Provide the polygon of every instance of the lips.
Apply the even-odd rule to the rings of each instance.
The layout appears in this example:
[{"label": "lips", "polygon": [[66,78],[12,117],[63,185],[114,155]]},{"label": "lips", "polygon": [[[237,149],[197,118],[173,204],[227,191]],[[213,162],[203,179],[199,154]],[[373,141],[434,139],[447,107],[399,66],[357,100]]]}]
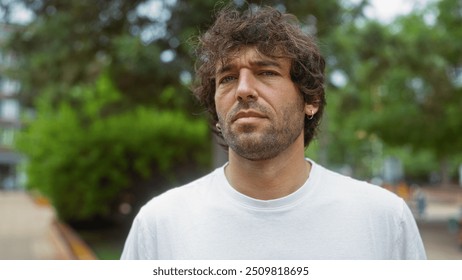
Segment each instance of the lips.
[{"label": "lips", "polygon": [[247,110],[245,111],[240,111],[232,118],[232,122],[234,122],[239,119],[246,118],[266,118],[266,116],[261,113],[260,113],[256,111],[251,110]]}]

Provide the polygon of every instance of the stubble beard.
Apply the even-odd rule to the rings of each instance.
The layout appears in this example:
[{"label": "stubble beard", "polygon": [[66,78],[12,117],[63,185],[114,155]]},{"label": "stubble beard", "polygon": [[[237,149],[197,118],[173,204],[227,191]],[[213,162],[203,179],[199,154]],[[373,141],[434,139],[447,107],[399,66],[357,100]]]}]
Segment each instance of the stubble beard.
[{"label": "stubble beard", "polygon": [[294,107],[286,106],[284,111],[283,118],[278,120],[271,119],[263,121],[273,121],[269,124],[264,124],[263,128],[252,124],[241,125],[239,129],[230,122],[220,120],[220,124],[223,129],[222,132],[224,140],[233,151],[240,156],[248,160],[257,161],[272,159],[292,145],[302,132],[304,128],[304,112],[294,111]]}]

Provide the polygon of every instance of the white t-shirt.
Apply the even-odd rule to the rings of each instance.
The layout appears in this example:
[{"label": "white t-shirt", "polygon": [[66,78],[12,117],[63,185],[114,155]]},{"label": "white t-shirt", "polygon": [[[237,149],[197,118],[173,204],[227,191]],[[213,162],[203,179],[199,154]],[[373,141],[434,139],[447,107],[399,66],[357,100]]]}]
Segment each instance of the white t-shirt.
[{"label": "white t-shirt", "polygon": [[258,200],[244,195],[232,188],[224,175],[224,166],[189,184],[170,190],[163,194],[154,198],[141,209],[134,221],[123,250],[121,259],[182,259],[186,260],[259,259],[315,259],[319,260],[344,259],[425,259],[426,255],[416,223],[406,203],[396,195],[382,188],[344,176],[328,170],[310,160],[312,167],[309,178],[302,187],[295,192],[283,198],[272,200]]}]

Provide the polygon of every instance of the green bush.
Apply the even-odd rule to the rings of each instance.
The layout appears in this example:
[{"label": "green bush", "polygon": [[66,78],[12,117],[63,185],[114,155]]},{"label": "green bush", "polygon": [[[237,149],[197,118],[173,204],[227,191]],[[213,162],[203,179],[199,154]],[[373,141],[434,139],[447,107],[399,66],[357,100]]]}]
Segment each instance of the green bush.
[{"label": "green bush", "polygon": [[209,159],[209,138],[207,124],[203,119],[195,120],[180,111],[164,111],[142,106],[123,110],[117,113],[107,113],[114,105],[123,103],[121,96],[113,86],[108,77],[103,75],[93,87],[75,87],[71,93],[72,99],[61,103],[55,108],[43,97],[37,107],[37,115],[17,137],[17,147],[28,159],[26,170],[28,181],[28,187],[36,189],[49,198],[62,220],[81,220],[110,215],[112,207],[122,191],[135,186],[135,181],[140,178],[149,178],[161,173],[163,177],[175,179],[174,168],[176,164],[187,162],[205,166]]}]

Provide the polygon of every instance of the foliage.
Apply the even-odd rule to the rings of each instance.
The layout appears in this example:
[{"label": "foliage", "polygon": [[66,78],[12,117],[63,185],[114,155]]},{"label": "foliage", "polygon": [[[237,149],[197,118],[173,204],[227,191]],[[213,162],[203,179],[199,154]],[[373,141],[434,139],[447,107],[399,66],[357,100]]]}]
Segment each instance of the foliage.
[{"label": "foliage", "polygon": [[37,111],[37,117],[19,137],[17,142],[18,148],[29,158],[28,173],[30,187],[39,189],[42,193],[49,197],[62,219],[83,219],[95,216],[108,216],[122,190],[133,187],[138,177],[146,179],[152,176],[167,176],[171,179],[175,179],[173,166],[183,163],[207,163],[207,154],[208,139],[207,126],[203,120],[195,120],[178,111],[162,111],[143,106],[138,106],[123,113],[106,116],[101,115],[107,107],[121,99],[121,94],[115,89],[107,75],[103,75],[94,86],[74,87],[71,93],[74,102],[62,101],[57,108],[53,108],[45,97],[40,100]]},{"label": "foliage", "polygon": [[[462,96],[461,71],[462,61],[460,40],[453,40],[460,35],[461,14],[453,11],[460,11],[460,1],[440,1],[424,9],[399,18],[389,26],[377,21],[357,22],[339,28],[331,44],[332,52],[343,53],[337,57],[332,66],[334,72],[341,74],[346,83],[332,89],[335,96],[330,96],[335,108],[330,108],[330,125],[331,133],[336,135],[336,139],[345,145],[344,151],[336,154],[338,161],[338,155],[348,156],[352,154],[360,159],[366,154],[361,151],[362,144],[370,145],[375,138],[384,143],[384,147],[377,156],[383,155],[393,147],[404,147],[415,155],[424,153],[426,159],[443,163],[451,161],[459,155],[462,148],[462,120],[457,112],[462,108]],[[428,173],[435,168],[433,164],[425,164]],[[443,170],[443,177],[448,181],[448,170]],[[412,172],[420,168],[408,166],[408,170]],[[406,157],[402,155],[401,160],[407,161]],[[416,160],[414,164],[421,164]]]},{"label": "foliage", "polygon": [[[141,6],[150,1],[95,1],[91,0],[73,1],[45,0],[41,1],[29,0],[14,1],[22,3],[35,14],[35,19],[15,33],[9,45],[18,55],[19,59],[14,75],[22,84],[21,96],[23,104],[33,107],[36,99],[46,91],[50,96],[50,102],[59,103],[59,101],[67,98],[71,87],[94,82],[102,71],[109,69],[109,75],[125,98],[127,107],[141,103],[156,104],[159,96],[165,86],[173,86],[177,92],[176,103],[187,107],[190,106],[191,100],[186,88],[179,80],[180,73],[191,69],[191,59],[186,59],[184,63],[182,58],[188,49],[186,45],[173,37],[182,34],[170,34],[165,31],[167,18],[158,13],[149,14],[137,12]],[[175,49],[176,57],[175,63],[160,60],[162,53],[171,48]],[[170,5],[159,0],[161,10],[168,12]]]},{"label": "foliage", "polygon": [[[90,83],[105,69],[109,69],[110,76],[129,104],[149,103],[156,104],[163,88],[167,86],[174,87],[177,94],[173,107],[179,105],[187,109],[194,108],[185,85],[192,77],[194,57],[191,51],[190,38],[211,23],[213,10],[229,1],[152,1],[146,0],[124,1],[87,0],[75,1],[43,0],[16,0],[14,4],[22,4],[33,12],[35,19],[15,33],[9,45],[21,57],[14,75],[21,81],[22,87],[21,95],[23,103],[29,106],[34,106],[34,100],[45,91],[50,93],[54,102],[67,98],[69,89],[75,85]],[[274,0],[270,1],[248,1],[249,5],[255,2],[274,6],[297,15],[309,33],[317,34],[321,39],[346,20],[343,7],[338,0],[318,1],[291,1]],[[349,15],[358,14],[354,7]],[[239,4],[245,1],[234,1]]]},{"label": "foliage", "polygon": [[30,186],[39,189],[51,199],[62,219],[84,219],[113,214],[118,200],[139,205],[148,198],[187,176],[196,177],[210,162],[209,140],[205,123],[201,116],[196,119],[183,112],[199,112],[188,89],[193,64],[187,39],[202,25],[210,19],[209,15],[215,1],[199,1],[204,9],[196,9],[192,18],[189,11],[166,1],[155,1],[159,6],[149,8],[150,1],[99,1],[17,0],[10,4],[22,4],[35,14],[32,22],[18,28],[7,46],[17,54],[18,60],[10,75],[21,83],[20,99],[23,106],[37,108],[37,119],[26,122],[26,131],[18,138],[18,148],[29,158],[27,173]]}]

